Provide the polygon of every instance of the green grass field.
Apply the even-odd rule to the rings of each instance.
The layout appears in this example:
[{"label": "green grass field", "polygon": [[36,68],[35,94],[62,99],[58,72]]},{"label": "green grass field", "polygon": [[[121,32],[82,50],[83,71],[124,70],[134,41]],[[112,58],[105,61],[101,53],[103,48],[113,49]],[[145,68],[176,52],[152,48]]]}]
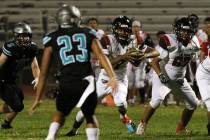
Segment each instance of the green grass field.
[{"label": "green grass field", "polygon": [[[181,140],[206,140],[210,139],[207,135],[206,124],[207,121],[206,116],[206,109],[198,108],[195,113],[188,127],[192,129],[194,133],[190,136],[180,135],[179,136],[175,134],[176,123],[178,122],[183,107],[171,106],[165,107],[161,106],[152,118],[147,128],[147,132],[145,136],[136,136],[138,135],[128,133],[125,127],[119,120],[119,116],[116,108],[107,107],[99,105],[96,111],[96,114],[100,124],[100,140]],[[40,108],[35,112],[33,116],[28,116],[27,111],[33,100],[27,99],[25,101],[25,107],[24,111],[19,114],[13,123],[13,129],[9,130],[0,130],[0,140],[43,140],[46,136],[48,132],[48,128],[51,121],[52,114],[55,110],[55,105],[53,100],[45,100]],[[79,130],[79,135],[72,138],[66,137],[64,135],[69,129],[73,122],[77,108],[72,113],[67,119],[65,124],[63,128],[59,131],[58,140],[86,140],[85,129],[85,124]],[[142,115],[144,109],[138,105],[128,108],[128,115],[133,118],[133,119],[137,125],[139,119]],[[0,115],[1,122],[3,121],[4,115]]]}]

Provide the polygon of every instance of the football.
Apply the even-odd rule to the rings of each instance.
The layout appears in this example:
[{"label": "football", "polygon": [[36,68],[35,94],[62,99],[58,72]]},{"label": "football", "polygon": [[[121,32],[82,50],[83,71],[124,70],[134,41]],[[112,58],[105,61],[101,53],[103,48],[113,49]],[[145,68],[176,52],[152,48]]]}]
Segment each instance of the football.
[{"label": "football", "polygon": [[133,56],[132,59],[129,60],[130,63],[135,66],[138,66],[142,60],[141,58],[144,56],[144,53],[141,51],[137,49],[133,50],[132,51],[130,54]]}]

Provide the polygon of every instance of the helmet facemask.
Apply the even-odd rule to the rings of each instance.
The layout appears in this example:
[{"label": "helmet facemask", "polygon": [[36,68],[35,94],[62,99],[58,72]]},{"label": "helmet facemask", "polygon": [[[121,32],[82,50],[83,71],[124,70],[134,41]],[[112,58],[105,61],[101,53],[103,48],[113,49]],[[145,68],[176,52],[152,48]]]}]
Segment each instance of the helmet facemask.
[{"label": "helmet facemask", "polygon": [[32,41],[31,36],[30,34],[19,34],[15,36],[15,38],[17,45],[22,47],[26,47],[30,46]]},{"label": "helmet facemask", "polygon": [[19,23],[15,25],[13,32],[14,34],[14,38],[17,45],[23,47],[27,47],[31,45],[32,39],[32,31],[29,25],[23,22],[19,22]]},{"label": "helmet facemask", "polygon": [[176,31],[177,38],[182,44],[186,46],[190,41],[191,40],[193,35],[192,36],[193,33],[192,32],[188,30],[183,29],[181,30]]},{"label": "helmet facemask", "polygon": [[183,18],[176,20],[174,26],[173,24],[174,28],[174,31],[177,37],[178,41],[182,43],[184,46],[188,46],[187,45],[191,40],[194,34],[194,29],[191,22],[190,22],[188,18]]},{"label": "helmet facemask", "polygon": [[115,28],[114,34],[116,38],[121,45],[128,45],[130,41],[129,42],[131,33],[127,28],[117,28],[116,30]]},{"label": "helmet facemask", "polygon": [[112,30],[114,35],[119,43],[123,46],[128,45],[130,42],[130,36],[132,32],[131,25],[131,23],[130,19],[125,16],[120,16],[118,17],[113,21],[112,26]]}]

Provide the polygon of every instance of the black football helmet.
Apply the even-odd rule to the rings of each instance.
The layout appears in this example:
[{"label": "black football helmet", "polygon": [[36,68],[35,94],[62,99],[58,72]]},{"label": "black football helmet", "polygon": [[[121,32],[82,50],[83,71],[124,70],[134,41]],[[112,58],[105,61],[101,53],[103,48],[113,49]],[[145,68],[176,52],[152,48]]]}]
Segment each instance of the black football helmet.
[{"label": "black football helmet", "polygon": [[112,31],[116,38],[119,43],[124,46],[124,45],[128,45],[130,41],[130,36],[132,32],[132,25],[131,21],[128,17],[124,16],[120,16],[116,18],[115,18],[112,24]]},{"label": "black football helmet", "polygon": [[74,26],[79,26],[80,24],[81,19],[81,15],[79,10],[78,8],[74,6],[70,6],[66,4],[62,4],[61,8],[59,9],[58,10],[56,15],[56,19],[57,23],[59,26],[59,27],[64,28],[66,28]]},{"label": "black football helmet", "polygon": [[199,19],[197,15],[195,14],[192,14],[188,15],[188,17],[194,29],[194,33],[196,33],[199,25]]},{"label": "black football helmet", "polygon": [[174,31],[177,37],[178,41],[179,41],[185,46],[189,43],[192,38],[192,37],[194,34],[194,29],[191,22],[190,22],[189,18],[188,18],[182,17],[184,18],[176,19],[174,24],[173,25]]},{"label": "black football helmet", "polygon": [[32,32],[31,28],[27,23],[23,22],[20,22],[16,24],[13,30],[14,38],[17,45],[20,46],[26,47],[31,45],[32,39]]}]

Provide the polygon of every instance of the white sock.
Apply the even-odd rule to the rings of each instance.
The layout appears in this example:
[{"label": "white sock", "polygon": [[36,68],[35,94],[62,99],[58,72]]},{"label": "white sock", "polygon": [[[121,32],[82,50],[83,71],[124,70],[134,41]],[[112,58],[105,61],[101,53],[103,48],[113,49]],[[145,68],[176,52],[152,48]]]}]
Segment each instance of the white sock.
[{"label": "white sock", "polygon": [[61,125],[57,122],[52,122],[49,128],[49,130],[48,135],[46,139],[55,139],[55,136],[60,126]]},{"label": "white sock", "polygon": [[100,134],[99,128],[86,128],[86,132],[87,138],[89,140],[99,140],[99,132]]}]

